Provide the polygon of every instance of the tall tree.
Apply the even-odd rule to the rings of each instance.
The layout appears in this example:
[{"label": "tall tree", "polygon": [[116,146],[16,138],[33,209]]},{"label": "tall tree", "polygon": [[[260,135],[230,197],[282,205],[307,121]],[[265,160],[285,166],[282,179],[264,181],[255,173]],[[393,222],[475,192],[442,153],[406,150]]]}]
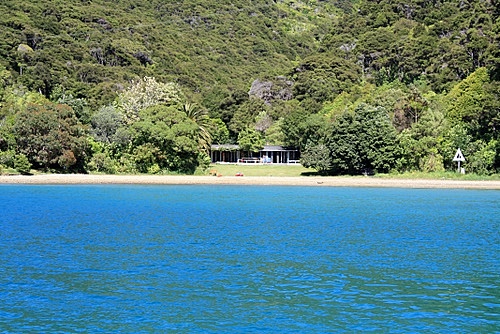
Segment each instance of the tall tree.
[{"label": "tall tree", "polygon": [[348,111],[336,119],[332,127],[331,131],[326,138],[326,144],[330,151],[331,161],[331,172],[335,174],[357,174],[365,170],[375,170],[379,172],[387,172],[396,166],[397,156],[396,131],[392,124],[388,113],[384,108],[378,107],[373,107],[365,104],[361,104],[355,109],[354,113]]},{"label": "tall tree", "polygon": [[200,151],[206,153],[204,154],[209,154],[211,143],[212,145],[212,136],[210,130],[211,122],[209,118],[206,110],[201,108],[199,105],[187,102],[183,105],[183,109],[187,117],[195,123],[198,127],[198,140]]},{"label": "tall tree", "polygon": [[457,84],[453,88],[447,96],[449,102],[446,116],[453,125],[464,124],[472,136],[478,139],[486,137],[487,140],[498,138],[499,128],[500,124],[499,119],[500,104],[497,102],[500,91],[498,83],[490,84],[489,74],[486,68],[479,68],[464,80]]},{"label": "tall tree", "polygon": [[151,77],[145,77],[135,82],[127,89],[122,92],[118,97],[118,106],[123,112],[128,123],[131,123],[140,119],[139,115],[142,110],[149,107],[157,105],[163,105],[168,106],[181,104],[184,98],[179,86],[174,83],[165,83],[157,82],[155,78]]},{"label": "tall tree", "polygon": [[241,132],[238,137],[238,144],[243,151],[252,152],[257,152],[264,147],[264,140],[259,132],[252,129],[248,129]]},{"label": "tall tree", "polygon": [[199,165],[199,160],[198,125],[193,121],[182,111],[173,106],[168,107],[162,105],[158,105],[141,110],[139,116],[141,120],[132,124],[133,133],[133,137],[131,150],[136,162],[138,170],[142,172],[158,172],[162,170],[189,173],[193,173]]},{"label": "tall tree", "polygon": [[86,156],[86,130],[79,122],[72,108],[66,105],[56,104],[47,102],[41,105],[35,104],[29,104],[17,113],[14,127],[14,131],[16,138],[18,151],[26,156],[35,168],[41,168],[46,169],[51,168],[67,170],[83,170]]}]

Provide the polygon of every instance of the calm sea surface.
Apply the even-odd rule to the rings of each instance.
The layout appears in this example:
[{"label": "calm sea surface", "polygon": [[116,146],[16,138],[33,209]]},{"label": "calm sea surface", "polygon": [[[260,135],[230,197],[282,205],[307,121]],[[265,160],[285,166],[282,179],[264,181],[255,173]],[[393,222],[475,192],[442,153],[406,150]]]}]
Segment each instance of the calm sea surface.
[{"label": "calm sea surface", "polygon": [[500,191],[298,187],[225,186],[19,186],[1,185],[0,193],[0,333],[91,333],[212,332],[244,333],[255,332],[292,333],[386,332],[395,333],[500,333]]}]

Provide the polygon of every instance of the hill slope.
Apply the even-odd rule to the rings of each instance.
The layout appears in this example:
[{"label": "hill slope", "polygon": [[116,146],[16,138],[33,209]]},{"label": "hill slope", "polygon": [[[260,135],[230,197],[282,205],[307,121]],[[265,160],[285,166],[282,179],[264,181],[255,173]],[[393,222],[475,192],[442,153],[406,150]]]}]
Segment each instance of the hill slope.
[{"label": "hill slope", "polygon": [[[292,146],[301,149],[303,163],[326,173],[357,173],[363,170],[420,170],[437,171],[454,168],[450,158],[459,146],[467,157],[466,169],[479,173],[491,173],[500,170],[500,9],[495,0],[258,0],[193,0],[177,2],[161,0],[4,0],[0,5],[0,165],[25,168],[30,164],[36,167],[115,172],[138,172],[191,171],[207,163],[206,154],[210,143],[238,143],[248,151],[255,151],[264,144]],[[47,124],[47,141],[53,140],[51,154],[47,154],[46,143],[35,134]]]},{"label": "hill slope", "polygon": [[1,64],[19,75],[18,80],[33,90],[40,91],[48,96],[59,83],[78,96],[84,96],[98,103],[110,99],[114,92],[131,79],[148,75],[157,77],[160,81],[175,81],[194,92],[212,92],[218,86],[247,90],[251,82],[258,76],[265,74],[275,75],[288,71],[294,62],[315,50],[318,38],[326,32],[328,22],[335,20],[338,10],[330,4],[320,1],[309,1],[309,5],[287,1],[277,3],[263,0],[255,1],[185,1],[181,2],[153,1],[108,1],[104,0],[82,1],[78,0],[45,2],[47,1],[5,0],[0,5],[0,58]]}]

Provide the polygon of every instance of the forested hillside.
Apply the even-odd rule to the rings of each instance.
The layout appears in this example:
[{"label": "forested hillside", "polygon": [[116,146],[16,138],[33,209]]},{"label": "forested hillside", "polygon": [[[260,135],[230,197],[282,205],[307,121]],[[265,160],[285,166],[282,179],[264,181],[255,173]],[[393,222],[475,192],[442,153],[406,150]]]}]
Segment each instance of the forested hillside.
[{"label": "forested hillside", "polygon": [[79,0],[52,1],[3,0],[0,7],[0,166],[26,171],[30,168],[61,171],[136,172],[156,173],[171,172],[191,173],[209,163],[207,152],[211,143],[237,143],[252,151],[267,143],[297,147],[302,150],[302,163],[326,174],[356,174],[368,169],[380,172],[417,170],[436,171],[456,168],[451,159],[459,146],[465,154],[465,169],[481,174],[497,173],[500,168],[500,142],[498,131],[500,120],[500,26],[498,4],[494,1],[341,0],[333,1],[249,1]]}]

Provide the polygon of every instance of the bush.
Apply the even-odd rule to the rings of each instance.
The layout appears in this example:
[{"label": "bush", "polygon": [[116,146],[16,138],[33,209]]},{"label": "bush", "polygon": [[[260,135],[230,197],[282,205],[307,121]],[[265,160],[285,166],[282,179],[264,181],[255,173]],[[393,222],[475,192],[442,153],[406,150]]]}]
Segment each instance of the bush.
[{"label": "bush", "polygon": [[481,175],[488,175],[494,173],[494,166],[496,155],[496,147],[497,143],[496,140],[492,140],[486,144],[483,140],[479,140],[470,144],[467,150],[467,160],[465,165],[469,172],[474,173]]},{"label": "bush", "polygon": [[443,157],[439,154],[436,152],[431,152],[431,153],[427,155],[427,156],[420,160],[420,170],[426,172],[444,172]]},{"label": "bush", "polygon": [[104,153],[95,153],[92,157],[92,158],[88,164],[88,167],[90,171],[101,172],[109,174],[115,174],[117,171],[116,162],[106,154]]},{"label": "bush", "polygon": [[5,167],[9,168],[13,168],[14,166],[15,156],[15,152],[10,150],[8,151],[4,151],[0,152],[0,165],[2,165]]},{"label": "bush", "polygon": [[210,166],[211,163],[211,159],[209,155],[203,152],[200,152],[198,155],[198,165],[197,169],[203,170],[207,170]]},{"label": "bush", "polygon": [[331,167],[330,150],[323,144],[319,144],[315,145],[307,145],[305,149],[302,153],[300,161],[303,166],[307,168],[313,168],[317,170],[321,174],[326,174]]},{"label": "bush", "polygon": [[31,168],[31,163],[29,162],[27,157],[23,154],[19,154],[15,156],[14,163],[14,168],[21,173],[29,173]]},{"label": "bush", "polygon": [[147,170],[148,174],[159,174],[161,171],[161,169],[157,163],[152,164],[154,165],[149,166]]}]

